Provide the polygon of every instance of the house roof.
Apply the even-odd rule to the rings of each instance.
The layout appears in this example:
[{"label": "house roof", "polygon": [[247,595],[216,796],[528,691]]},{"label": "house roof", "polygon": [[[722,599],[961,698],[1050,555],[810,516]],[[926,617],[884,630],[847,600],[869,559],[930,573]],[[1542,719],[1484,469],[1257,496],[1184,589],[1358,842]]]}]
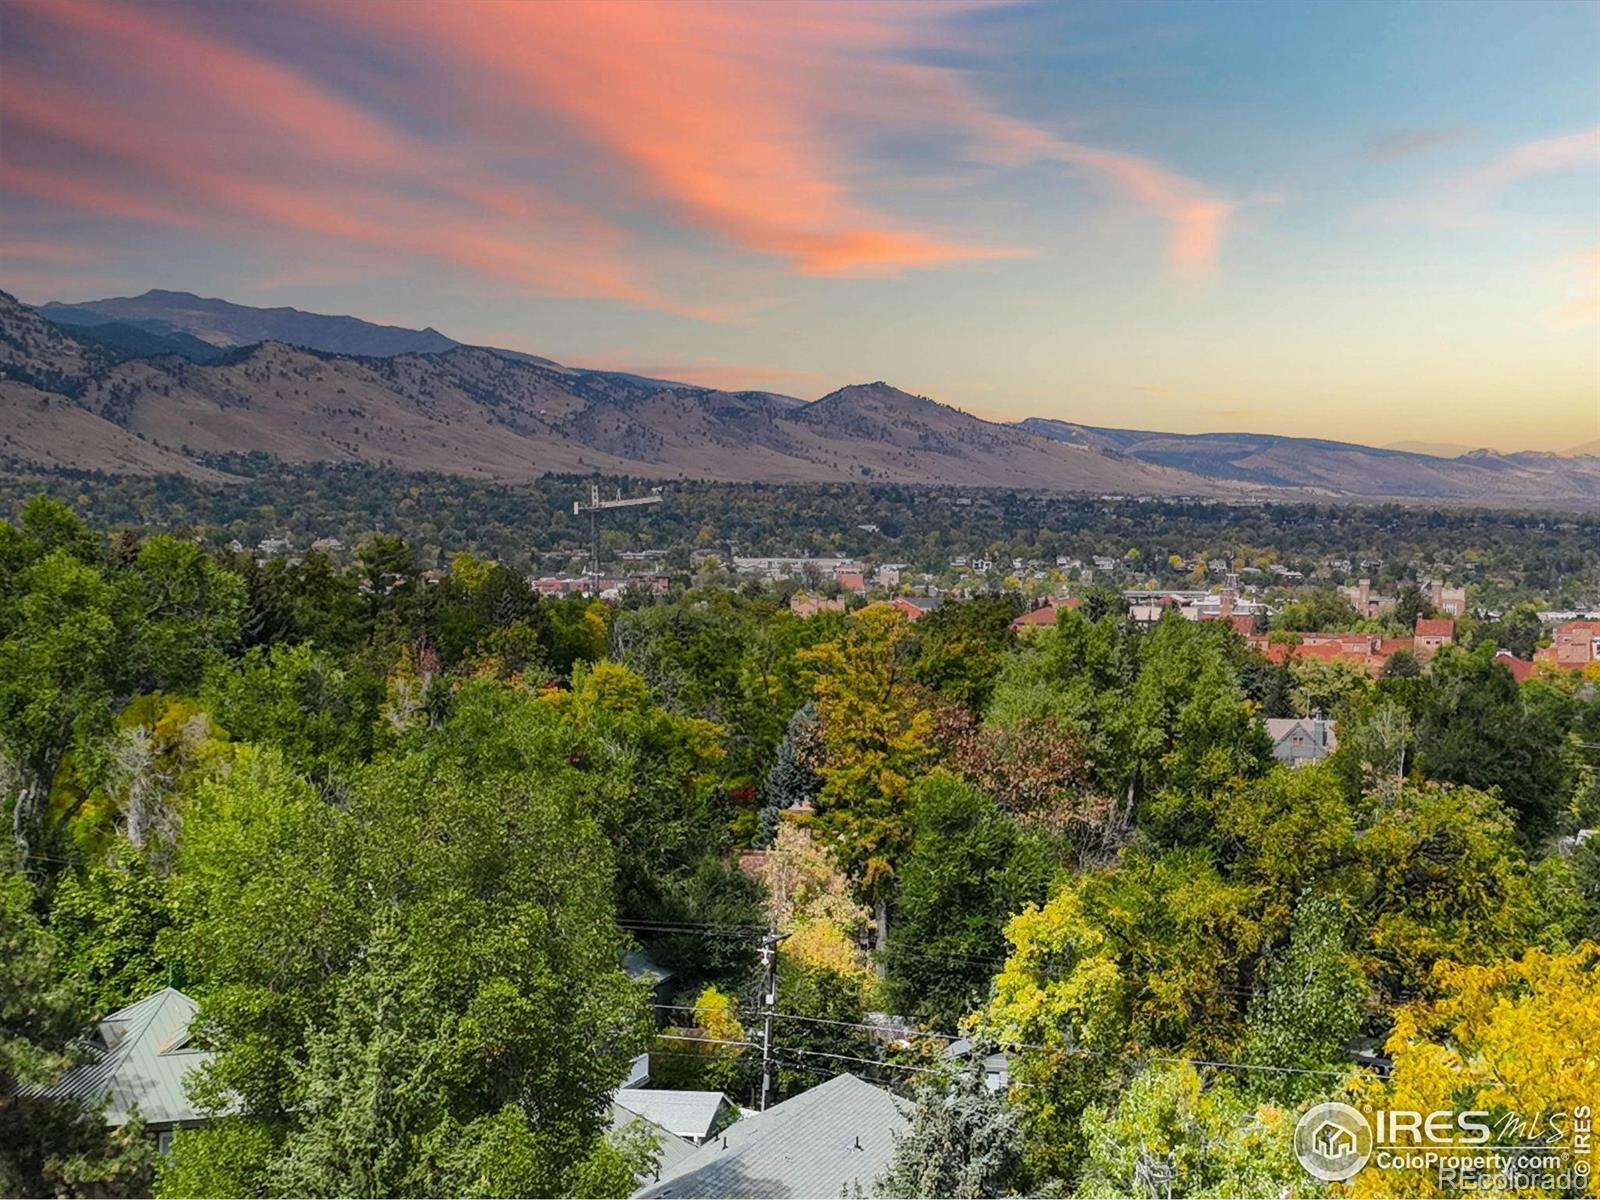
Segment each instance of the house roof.
[{"label": "house roof", "polygon": [[1050,626],[1055,624],[1061,608],[1074,606],[1070,602],[1062,605],[1048,604],[1019,615],[1010,622],[1010,629],[1017,630],[1025,627],[1040,626]]},{"label": "house roof", "polygon": [[106,1123],[113,1126],[125,1125],[135,1109],[148,1124],[156,1127],[206,1118],[187,1098],[183,1085],[186,1075],[210,1061],[210,1053],[189,1044],[189,1028],[198,1006],[194,1000],[173,988],[165,988],[100,1020],[88,1042],[90,1059],[72,1068],[53,1084],[23,1088],[21,1095],[58,1097],[75,1096],[94,1106],[104,1102]]},{"label": "house roof", "polygon": [[1420,637],[1453,637],[1455,623],[1453,619],[1445,618],[1418,618],[1415,627],[1415,636]]},{"label": "house roof", "polygon": [[634,982],[647,981],[653,986],[675,977],[675,972],[657,963],[642,951],[629,951],[624,954],[621,965],[628,978]]},{"label": "house roof", "polygon": [[1518,683],[1524,682],[1532,673],[1535,666],[1534,662],[1518,658],[1509,651],[1501,649],[1497,651],[1494,661],[1503,665],[1507,668]]},{"label": "house roof", "polygon": [[699,1142],[709,1136],[720,1113],[728,1102],[720,1091],[689,1091],[637,1088],[621,1088],[614,1094],[614,1102],[680,1137]]},{"label": "house roof", "polygon": [[683,1161],[677,1171],[634,1193],[640,1197],[693,1197],[785,1200],[791,1197],[831,1197],[845,1194],[855,1185],[867,1190],[892,1159],[895,1135],[906,1129],[909,1120],[892,1094],[845,1073],[798,1096],[738,1122]]},{"label": "house roof", "polygon": [[618,1132],[640,1124],[656,1137],[658,1156],[654,1171],[650,1177],[651,1181],[675,1172],[682,1163],[697,1150],[695,1145],[620,1104],[613,1102],[610,1109],[610,1129]]},{"label": "house roof", "polygon": [[1337,738],[1334,723],[1326,718],[1265,718],[1264,723],[1268,733],[1275,743],[1281,743],[1287,738],[1299,733],[1331,751],[1337,748]]}]

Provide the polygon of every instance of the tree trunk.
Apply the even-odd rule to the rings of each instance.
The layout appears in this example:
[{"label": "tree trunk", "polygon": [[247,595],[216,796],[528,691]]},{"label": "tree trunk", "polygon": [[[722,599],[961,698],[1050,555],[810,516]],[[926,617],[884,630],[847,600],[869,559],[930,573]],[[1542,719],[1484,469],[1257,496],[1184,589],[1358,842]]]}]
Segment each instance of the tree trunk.
[{"label": "tree trunk", "polygon": [[887,902],[886,898],[880,897],[875,901],[874,914],[876,933],[876,949],[880,952],[876,966],[880,979],[887,974],[886,959],[882,956],[887,947],[889,928]]},{"label": "tree trunk", "polygon": [[29,861],[38,823],[41,787],[39,777],[34,773],[24,770],[20,787],[16,795],[13,810],[13,834],[21,868],[26,874],[30,869]]}]

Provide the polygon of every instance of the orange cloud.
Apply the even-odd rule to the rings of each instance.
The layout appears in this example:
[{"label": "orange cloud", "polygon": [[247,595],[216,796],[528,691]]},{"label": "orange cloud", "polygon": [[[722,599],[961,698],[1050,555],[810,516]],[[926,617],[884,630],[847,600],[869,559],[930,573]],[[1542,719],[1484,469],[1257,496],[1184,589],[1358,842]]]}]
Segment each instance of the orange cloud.
[{"label": "orange cloud", "polygon": [[250,39],[234,8],[184,10],[95,0],[14,0],[7,15],[50,43],[50,59],[0,47],[0,117],[7,133],[3,183],[15,193],[102,214],[241,240],[364,252],[389,275],[396,256],[437,261],[463,275],[548,295],[603,298],[717,320],[748,307],[721,296],[686,230],[815,276],[887,276],[1026,254],[1008,241],[894,214],[873,198],[874,184],[906,181],[884,146],[904,133],[927,134],[966,162],[990,168],[1054,160],[1083,171],[1167,227],[1168,262],[1176,275],[1202,274],[1214,265],[1234,202],[1142,155],[1073,142],[995,111],[958,70],[912,62],[918,52],[958,45],[951,18],[963,5],[768,3],[757,5],[695,0],[658,4],[580,0],[306,4],[298,12],[304,45],[324,49],[359,40],[360,55],[348,66],[314,53],[295,63]]},{"label": "orange cloud", "polygon": [[995,111],[955,70],[906,61],[909,51],[956,44],[944,23],[957,6],[778,3],[743,5],[690,0],[661,5],[572,0],[559,5],[481,1],[464,20],[461,9],[423,3],[343,5],[337,11],[373,35],[403,36],[448,55],[492,97],[484,102],[492,121],[509,109],[559,112],[621,164],[623,176],[649,198],[663,200],[687,220],[741,247],[785,258],[802,274],[877,275],[1022,254],[1021,248],[909,230],[863,202],[852,183],[871,159],[870,137],[920,127],[977,141],[974,158],[997,165],[1052,159],[1087,170],[1171,225],[1169,260],[1177,274],[1194,275],[1213,266],[1233,203],[1145,157],[1068,142]]},{"label": "orange cloud", "polygon": [[[613,299],[700,316],[711,315],[710,307],[677,302],[641,281],[629,254],[629,232],[581,205],[561,201],[525,180],[483,183],[466,175],[455,151],[401,132],[283,67],[166,19],[160,10],[69,0],[61,3],[18,2],[69,35],[70,52],[99,69],[104,97],[92,87],[74,87],[26,62],[6,62],[0,76],[0,118],[9,137],[0,182],[9,191],[128,220],[258,239],[305,234],[341,246],[431,258],[538,293]],[[45,166],[21,165],[18,145],[23,136]]]}]

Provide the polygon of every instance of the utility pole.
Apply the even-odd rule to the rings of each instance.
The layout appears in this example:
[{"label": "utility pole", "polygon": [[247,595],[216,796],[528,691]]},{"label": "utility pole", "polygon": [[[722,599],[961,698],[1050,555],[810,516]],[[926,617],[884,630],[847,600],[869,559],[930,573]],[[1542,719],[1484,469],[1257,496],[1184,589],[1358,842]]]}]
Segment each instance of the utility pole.
[{"label": "utility pole", "polygon": [[663,498],[659,487],[652,489],[650,495],[623,499],[619,489],[614,499],[601,500],[599,484],[591,484],[589,502],[574,501],[573,508],[574,516],[588,511],[590,518],[591,549],[590,572],[592,579],[592,594],[598,594],[600,573],[600,548],[598,519],[602,512],[620,508],[659,504]]},{"label": "utility pole", "polygon": [[782,936],[770,928],[762,940],[761,956],[764,973],[762,1004],[763,1029],[762,1042],[762,1074],[759,1107],[760,1111],[767,1110],[772,1084],[772,1038],[777,996],[777,949]]}]

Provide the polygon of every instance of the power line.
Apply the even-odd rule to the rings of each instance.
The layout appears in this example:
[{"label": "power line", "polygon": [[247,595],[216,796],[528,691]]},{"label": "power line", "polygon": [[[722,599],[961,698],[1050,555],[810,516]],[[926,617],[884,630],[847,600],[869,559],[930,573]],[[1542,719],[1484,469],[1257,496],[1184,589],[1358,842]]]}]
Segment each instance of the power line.
[{"label": "power line", "polygon": [[700,1043],[718,1045],[729,1045],[753,1048],[759,1048],[760,1043],[739,1039],[731,1039],[696,1037],[695,1036],[658,1033],[656,1037],[663,1040]]}]

